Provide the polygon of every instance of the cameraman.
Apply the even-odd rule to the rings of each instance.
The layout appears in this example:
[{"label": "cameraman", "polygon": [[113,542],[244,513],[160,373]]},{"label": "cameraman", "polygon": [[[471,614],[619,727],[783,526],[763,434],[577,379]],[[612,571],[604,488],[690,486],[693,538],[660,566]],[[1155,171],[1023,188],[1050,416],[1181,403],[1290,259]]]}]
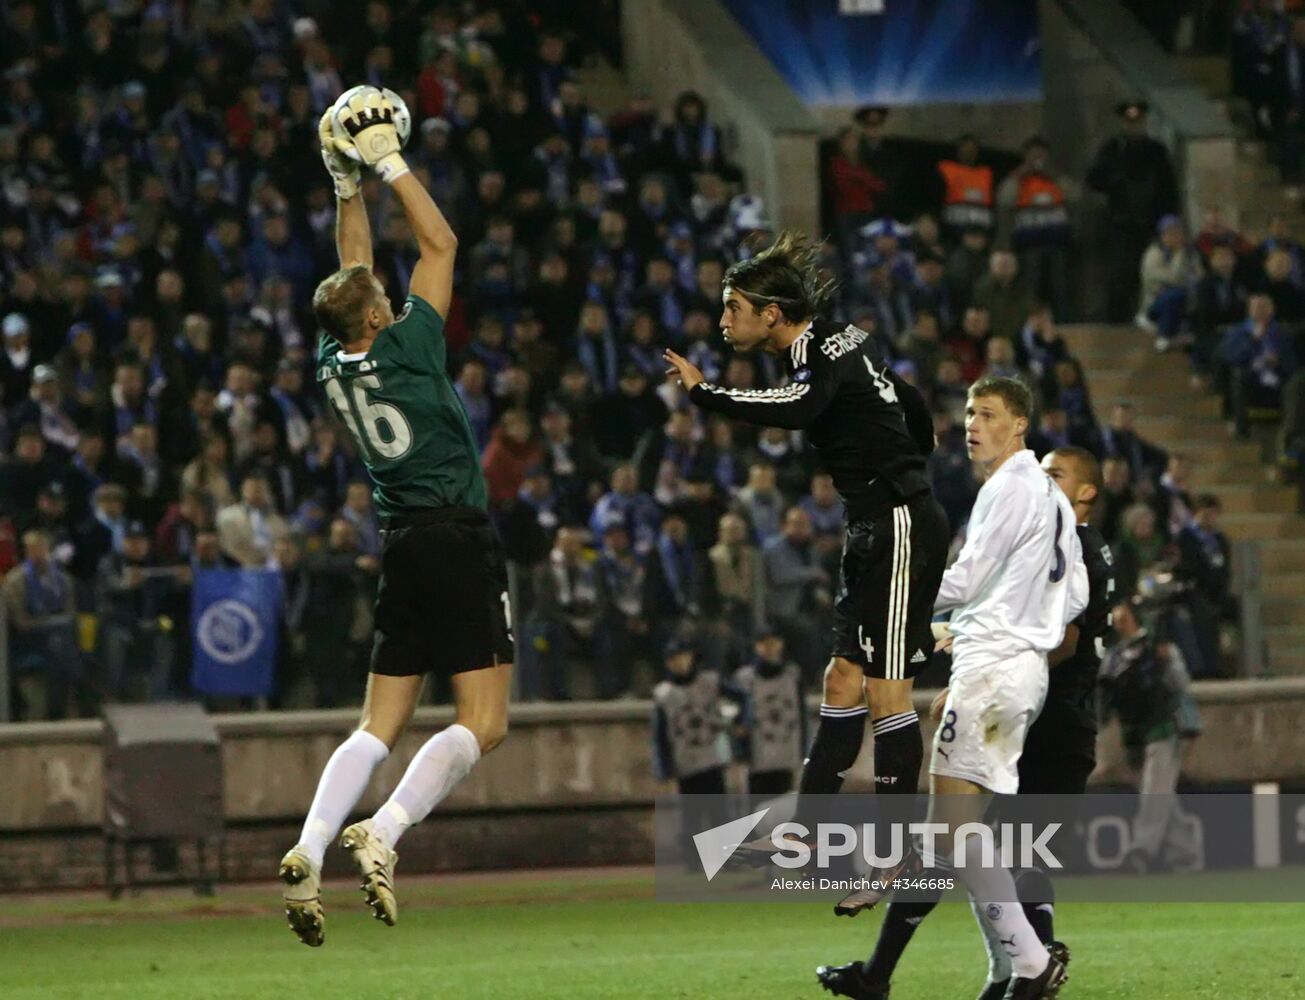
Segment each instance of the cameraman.
[{"label": "cameraman", "polygon": [[1113,714],[1119,717],[1130,765],[1142,771],[1139,792],[1142,796],[1133,829],[1132,844],[1124,864],[1138,871],[1189,865],[1200,856],[1194,819],[1182,811],[1176,793],[1181,767],[1181,740],[1199,735],[1200,725],[1189,690],[1190,680],[1182,655],[1176,646],[1142,624],[1144,618],[1151,623],[1164,614],[1163,597],[1144,604],[1136,599],[1118,602],[1112,612],[1117,641],[1102,662],[1100,681],[1100,721],[1104,724]]}]

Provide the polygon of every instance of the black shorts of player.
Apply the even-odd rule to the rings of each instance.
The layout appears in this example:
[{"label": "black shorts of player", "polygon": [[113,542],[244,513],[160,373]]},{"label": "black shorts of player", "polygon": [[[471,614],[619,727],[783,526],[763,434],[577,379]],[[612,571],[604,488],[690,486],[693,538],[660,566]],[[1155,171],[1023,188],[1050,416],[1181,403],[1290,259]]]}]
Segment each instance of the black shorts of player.
[{"label": "black shorts of player", "polygon": [[923,493],[875,517],[849,523],[841,560],[838,593],[834,603],[833,655],[859,662],[867,676],[888,679],[910,679],[926,667],[935,647],[932,632],[933,607],[946,562],[951,535],[946,515],[931,493]]},{"label": "black shorts of player", "polygon": [[1088,779],[1095,767],[1095,733],[1075,723],[1073,718],[1058,714],[1048,706],[1029,729],[1018,764],[1019,794],[1058,795],[1081,794],[1085,792]]},{"label": "black shorts of player", "polygon": [[382,531],[381,574],[375,609],[375,632],[370,671],[395,677],[433,673],[448,675],[513,662],[506,569],[501,546],[484,510],[468,507],[445,507],[389,517]]}]

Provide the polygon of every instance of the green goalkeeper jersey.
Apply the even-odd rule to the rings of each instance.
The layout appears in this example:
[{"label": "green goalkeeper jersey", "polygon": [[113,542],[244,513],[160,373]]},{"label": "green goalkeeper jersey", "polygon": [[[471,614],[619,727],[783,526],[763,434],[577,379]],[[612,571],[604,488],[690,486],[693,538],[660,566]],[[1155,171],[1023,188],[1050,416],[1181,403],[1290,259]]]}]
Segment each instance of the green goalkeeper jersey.
[{"label": "green goalkeeper jersey", "polygon": [[318,350],[317,377],[336,413],[353,434],[375,487],[373,496],[379,513],[389,515],[447,506],[487,507],[487,490],[466,411],[447,374],[443,319],[427,301],[410,294],[395,323],[381,330],[367,352],[349,355],[335,338],[322,332]]}]

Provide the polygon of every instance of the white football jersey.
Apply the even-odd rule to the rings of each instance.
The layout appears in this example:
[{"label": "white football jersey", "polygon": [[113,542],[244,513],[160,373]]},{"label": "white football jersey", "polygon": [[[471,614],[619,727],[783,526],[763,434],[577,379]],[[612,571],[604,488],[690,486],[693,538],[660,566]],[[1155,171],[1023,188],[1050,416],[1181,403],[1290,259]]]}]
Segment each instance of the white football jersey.
[{"label": "white football jersey", "polygon": [[945,572],[935,604],[937,612],[952,611],[950,627],[955,639],[953,672],[1005,660],[1029,649],[1046,654],[1062,642],[1067,624],[1087,605],[1088,578],[1076,530],[1076,516],[1065,494],[1041,468],[1031,451],[1025,449],[1006,460],[981,488],[969,521],[966,540],[957,559]]}]

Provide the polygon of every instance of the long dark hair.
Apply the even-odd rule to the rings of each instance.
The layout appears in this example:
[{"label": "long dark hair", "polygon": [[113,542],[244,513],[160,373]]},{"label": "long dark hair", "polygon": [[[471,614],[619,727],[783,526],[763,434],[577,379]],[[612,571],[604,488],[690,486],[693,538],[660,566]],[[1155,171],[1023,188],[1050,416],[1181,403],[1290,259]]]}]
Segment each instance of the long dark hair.
[{"label": "long dark hair", "polygon": [[770,303],[776,304],[787,321],[795,322],[812,316],[821,310],[837,287],[837,281],[825,272],[821,265],[821,247],[803,234],[785,230],[773,243],[748,260],[737,262],[725,272],[723,284],[737,292],[759,311]]}]

